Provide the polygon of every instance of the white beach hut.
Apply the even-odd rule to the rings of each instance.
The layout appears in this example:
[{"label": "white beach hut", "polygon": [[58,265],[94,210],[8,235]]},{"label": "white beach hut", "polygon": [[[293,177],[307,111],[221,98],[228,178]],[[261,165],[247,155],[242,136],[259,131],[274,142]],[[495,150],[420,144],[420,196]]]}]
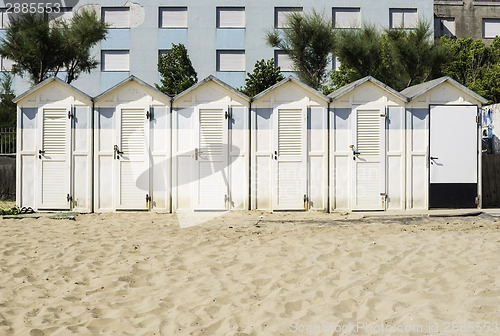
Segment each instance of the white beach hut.
[{"label": "white beach hut", "polygon": [[410,101],[407,105],[407,149],[408,153],[407,186],[407,207],[413,209],[442,208],[468,208],[481,206],[481,141],[480,116],[479,109],[487,100],[447,76],[405,89],[401,93],[408,97]]},{"label": "white beach hut", "polygon": [[210,76],[175,97],[173,103],[173,140],[172,144],[173,152],[173,211],[182,210],[226,210],[235,209],[244,210],[248,209],[249,179],[249,97],[231,87],[213,76]]},{"label": "white beach hut", "polygon": [[330,106],[330,169],[330,210],[372,210],[405,209],[405,159],[406,155],[405,134],[405,105],[407,101],[406,97],[372,77],[368,76],[338,89],[328,96],[332,99]]},{"label": "white beach hut", "polygon": [[289,77],[262,92],[253,98],[251,106],[252,111],[251,178],[251,208],[262,210],[327,210],[328,195],[328,186],[327,163],[328,131],[327,114],[329,98],[293,78]]},{"label": "white beach hut", "polygon": [[122,210],[139,210],[170,211],[170,157],[171,144],[170,109],[171,98],[136,77],[132,76],[94,98],[95,133],[94,140],[94,209],[98,212]]},{"label": "white beach hut", "polygon": [[16,202],[19,207],[30,207],[37,211],[49,210],[91,212],[92,186],[91,180],[92,172],[92,98],[56,77],[52,77],[42,82],[14,99],[17,104],[17,181]]}]

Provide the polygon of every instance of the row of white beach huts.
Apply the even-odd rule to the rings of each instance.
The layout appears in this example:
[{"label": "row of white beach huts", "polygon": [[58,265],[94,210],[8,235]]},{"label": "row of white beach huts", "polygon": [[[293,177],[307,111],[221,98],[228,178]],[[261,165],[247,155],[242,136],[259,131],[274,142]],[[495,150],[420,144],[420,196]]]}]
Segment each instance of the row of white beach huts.
[{"label": "row of white beach huts", "polygon": [[414,210],[434,207],[480,207],[480,127],[477,114],[486,100],[448,77],[444,77],[397,92],[372,77],[367,77],[345,86],[326,96],[290,77],[251,98],[211,76],[172,98],[137,78],[131,77],[93,98],[57,78],[50,78],[17,97],[18,112],[17,205],[38,210],[97,212],[128,210],[145,210],[167,212],[182,210],[318,210],[325,211],[348,210]]}]

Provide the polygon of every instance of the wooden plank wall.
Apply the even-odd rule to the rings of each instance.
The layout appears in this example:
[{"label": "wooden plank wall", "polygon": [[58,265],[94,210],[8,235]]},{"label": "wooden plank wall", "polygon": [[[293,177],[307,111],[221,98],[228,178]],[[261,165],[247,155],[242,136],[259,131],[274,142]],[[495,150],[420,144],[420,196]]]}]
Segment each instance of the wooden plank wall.
[{"label": "wooden plank wall", "polygon": [[482,187],[483,207],[500,207],[500,154],[483,154],[482,159]]}]

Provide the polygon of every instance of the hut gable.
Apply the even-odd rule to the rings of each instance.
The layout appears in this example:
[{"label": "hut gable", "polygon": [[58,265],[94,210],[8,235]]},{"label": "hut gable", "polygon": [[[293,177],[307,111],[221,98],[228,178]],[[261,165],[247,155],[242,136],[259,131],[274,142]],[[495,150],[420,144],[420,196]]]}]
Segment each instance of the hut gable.
[{"label": "hut gable", "polygon": [[223,82],[212,76],[207,77],[207,78],[174,97],[175,105],[182,105],[203,104],[210,103],[210,104],[217,103],[226,104],[234,106],[236,105],[247,106],[250,98]]},{"label": "hut gable", "polygon": [[134,102],[155,105],[169,104],[171,98],[155,88],[133,76],[132,76],[111,88],[95,98],[95,101],[102,105],[111,105]]},{"label": "hut gable", "polygon": [[51,103],[55,103],[79,105],[86,105],[91,104],[91,97],[87,95],[56,77],[51,77],[42,82],[19,96],[15,98],[15,102],[20,105],[27,107],[29,106],[36,107],[41,104]]},{"label": "hut gable", "polygon": [[401,91],[401,93],[407,96],[412,103],[416,104],[420,103],[429,104],[443,104],[452,105],[456,104],[467,105],[480,105],[486,103],[487,100],[449,77],[443,77],[421,84],[413,86]]},{"label": "hut gable", "polygon": [[310,106],[325,106],[329,101],[328,97],[300,82],[292,77],[289,77],[262,92],[253,98],[254,101],[260,105],[265,105],[267,102],[269,105],[285,103],[304,103]]},{"label": "hut gable", "polygon": [[343,104],[341,103],[356,105],[367,105],[371,104],[380,105],[402,105],[408,101],[406,97],[379,81],[370,76],[369,76],[340,88],[329,95],[335,104]]}]

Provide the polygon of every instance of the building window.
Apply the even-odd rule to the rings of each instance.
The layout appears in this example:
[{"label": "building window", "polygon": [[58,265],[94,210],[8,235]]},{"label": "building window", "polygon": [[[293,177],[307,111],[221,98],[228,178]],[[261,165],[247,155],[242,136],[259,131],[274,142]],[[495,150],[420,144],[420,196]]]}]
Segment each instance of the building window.
[{"label": "building window", "polygon": [[333,24],[335,28],[361,28],[361,19],[360,8],[333,8]]},{"label": "building window", "polygon": [[187,28],[188,26],[187,7],[163,7],[165,8],[160,8],[159,23],[159,28]]},{"label": "building window", "polygon": [[229,50],[227,51],[217,51],[217,71],[229,71],[233,72],[236,71],[245,71],[245,52],[242,50]]},{"label": "building window", "polygon": [[416,28],[417,22],[417,9],[390,9],[390,28],[400,28],[409,29]]},{"label": "building window", "polygon": [[435,33],[435,37],[440,37],[446,35],[450,37],[455,37],[455,19],[453,18],[440,18],[436,17],[435,20],[435,25],[434,29]]},{"label": "building window", "polygon": [[129,50],[110,50],[108,51],[101,51],[101,71],[129,71]]},{"label": "building window", "polygon": [[217,7],[217,28],[245,28],[245,7]]},{"label": "building window", "polygon": [[332,57],[332,70],[333,70],[339,71],[340,69],[341,63],[338,58],[339,57]]},{"label": "building window", "polygon": [[495,37],[500,35],[500,19],[483,19],[483,38],[495,38]]},{"label": "building window", "polygon": [[287,28],[286,22],[287,18],[287,16],[293,13],[297,12],[302,13],[303,9],[300,7],[275,7],[275,25],[274,23],[275,28]]},{"label": "building window", "polygon": [[109,23],[111,28],[130,28],[130,22],[129,18],[130,14],[130,9],[127,7],[121,7],[119,8],[102,8],[102,20],[107,23]]},{"label": "building window", "polygon": [[10,59],[1,57],[0,60],[1,71],[11,71],[12,69],[13,63]]},{"label": "building window", "polygon": [[277,67],[279,66],[281,71],[294,71],[293,67],[293,63],[292,60],[286,52],[278,50],[275,50],[274,55],[275,66]]},{"label": "building window", "polygon": [[68,23],[70,22],[73,16],[73,13],[72,8],[59,8],[59,12],[55,12],[58,10],[54,7],[53,7],[51,12],[50,13],[46,11],[45,15],[47,20],[52,21],[57,19],[65,22]]}]

